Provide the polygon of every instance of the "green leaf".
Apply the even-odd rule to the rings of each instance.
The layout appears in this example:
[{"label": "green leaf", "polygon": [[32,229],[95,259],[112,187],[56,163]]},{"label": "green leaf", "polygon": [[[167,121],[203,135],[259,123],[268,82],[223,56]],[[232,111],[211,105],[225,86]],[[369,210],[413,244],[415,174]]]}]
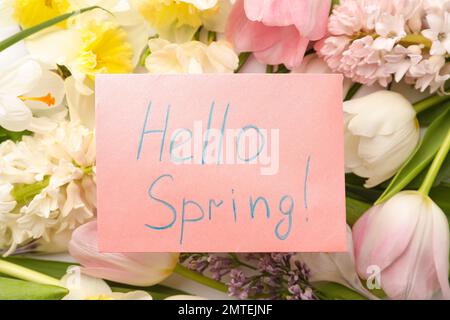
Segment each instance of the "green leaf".
[{"label": "green leaf", "polygon": [[347,93],[344,99],[344,101],[346,101],[351,100],[354,96],[360,89],[362,86],[362,84],[358,83],[354,83],[350,88]]},{"label": "green leaf", "polygon": [[68,293],[67,289],[62,287],[56,286],[39,284],[10,278],[0,277],[0,300],[59,300],[63,298]]},{"label": "green leaf", "polygon": [[428,109],[423,112],[419,113],[417,117],[421,126],[424,127],[428,127],[433,121],[434,120],[450,109],[450,102],[448,101]]},{"label": "green leaf", "polygon": [[368,300],[367,298],[360,294],[340,284],[332,282],[316,282],[312,285],[314,286],[316,295],[322,300]]},{"label": "green leaf", "polygon": [[4,50],[18,42],[36,33],[66,20],[69,18],[91,10],[96,9],[103,9],[97,5],[89,7],[74,11],[64,14],[43,22],[34,26],[23,30],[0,42],[0,52]]},{"label": "green leaf", "polygon": [[251,55],[251,52],[243,52],[239,54],[239,61],[237,69],[233,72],[235,73],[239,73],[239,72],[243,67]]},{"label": "green leaf", "polygon": [[346,220],[349,225],[352,226],[371,206],[371,204],[351,198],[347,196],[346,199]]},{"label": "green leaf", "polygon": [[351,173],[345,175],[346,194],[354,198],[368,202],[374,202],[382,194],[383,190],[378,188],[365,188],[364,183],[365,179],[357,176]]},{"label": "green leaf", "polygon": [[9,131],[2,127],[0,127],[0,143],[5,141],[7,140],[11,140],[15,142],[17,142],[21,140],[23,136],[32,134],[32,132],[25,130],[26,131],[17,132]]},{"label": "green leaf", "polygon": [[430,196],[433,201],[442,209],[447,216],[449,220],[449,224],[450,222],[450,184],[444,183],[439,186],[432,188],[430,192]]},{"label": "green leaf", "polygon": [[2,259],[16,264],[39,272],[58,279],[62,278],[65,274],[68,267],[72,265],[77,265],[73,263],[61,262],[57,261],[41,260],[16,256],[14,257],[6,257]]},{"label": "green leaf", "polygon": [[64,80],[71,76],[72,75],[70,71],[65,65],[61,65],[57,64],[58,72],[58,73],[62,78]]},{"label": "green leaf", "polygon": [[441,114],[438,118],[434,120],[427,130],[422,140],[416,149],[395,176],[387,188],[377,201],[377,204],[384,202],[403,189],[429,165],[433,159],[450,127],[450,108],[445,113]]},{"label": "green leaf", "polygon": [[[73,263],[35,259],[22,257],[8,257],[3,259],[19,265],[20,265],[58,279],[62,278],[65,274],[68,267],[77,264]],[[120,283],[116,283],[111,281],[107,281],[113,291],[118,292],[127,292],[137,290],[142,290],[147,292],[156,300],[160,300],[173,295],[188,294],[180,290],[174,289],[161,285],[157,285],[145,287],[134,286]]]}]

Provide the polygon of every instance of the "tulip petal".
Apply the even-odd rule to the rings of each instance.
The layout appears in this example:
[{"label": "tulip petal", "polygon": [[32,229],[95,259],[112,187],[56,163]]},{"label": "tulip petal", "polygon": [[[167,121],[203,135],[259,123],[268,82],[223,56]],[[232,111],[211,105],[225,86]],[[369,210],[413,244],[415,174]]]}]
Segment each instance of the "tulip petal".
[{"label": "tulip petal", "polygon": [[243,0],[240,0],[234,5],[229,17],[226,29],[226,37],[233,45],[237,52],[251,52],[264,50],[275,44],[279,37],[277,33],[280,28],[265,26],[263,23],[250,21],[245,14],[243,6]]},{"label": "tulip petal", "polygon": [[81,271],[85,274],[95,278],[101,278],[112,281],[120,283],[124,283],[137,286],[151,286],[156,284],[162,281],[163,279],[155,279],[144,281],[142,279],[142,274],[136,274],[132,273],[127,270],[117,270],[110,268],[83,267]]},{"label": "tulip petal", "polygon": [[448,222],[447,218],[440,208],[433,204],[433,255],[437,276],[440,286],[442,293],[442,297],[445,299],[450,299],[450,291],[448,278],[449,262],[448,258],[449,246],[449,235]]},{"label": "tulip petal", "polygon": [[415,231],[406,249],[401,256],[388,267],[382,271],[381,278],[382,287],[387,295],[393,299],[430,299],[439,288],[439,284],[437,280],[434,263],[432,246],[433,218],[429,206],[432,201],[422,201],[415,209],[420,214]]},{"label": "tulip petal", "polygon": [[381,271],[389,266],[404,253],[415,231],[421,211],[416,209],[421,207],[424,199],[416,192],[404,192],[392,198],[384,204],[372,208],[357,221],[353,228],[355,248],[355,255],[358,274],[363,278],[368,278],[368,268],[374,265],[379,267]]},{"label": "tulip petal", "polygon": [[69,244],[69,251],[72,257],[78,261],[83,267],[83,272],[91,276],[129,284],[146,286],[155,284],[160,282],[169,276],[173,271],[178,261],[178,253],[101,253],[98,251],[97,228],[97,222],[94,221],[83,225],[76,229]]},{"label": "tulip petal", "polygon": [[389,135],[413,120],[417,116],[410,102],[400,94],[389,91],[379,91],[363,97],[344,102],[344,112],[350,114],[354,115],[348,124],[348,128],[353,134],[366,137],[373,137],[377,135]]},{"label": "tulip petal", "polygon": [[[254,52],[255,58],[262,63],[273,65],[284,64],[289,69],[293,69],[299,66],[302,62],[305,53],[309,43],[309,40],[300,36],[296,28],[291,26],[292,27],[285,27],[279,30],[272,30],[269,32],[276,32],[279,37],[278,41],[271,47],[261,51]],[[279,27],[271,27],[275,29]]]},{"label": "tulip petal", "polygon": [[323,37],[326,31],[331,1],[325,0],[318,1],[316,0],[287,0],[283,1],[277,0],[246,0],[244,5],[246,16],[252,21],[261,22],[268,26],[286,26],[295,25],[302,36],[312,40],[317,40]]},{"label": "tulip petal", "polygon": [[348,252],[344,253],[302,253],[298,254],[298,258],[310,268],[311,272],[309,280],[313,282],[328,281],[339,283],[352,289],[371,299],[376,299],[362,284],[356,272],[353,245],[352,234],[351,230],[347,225],[347,238]]},{"label": "tulip petal", "polygon": [[268,26],[288,26],[294,24],[295,20],[292,16],[297,12],[292,12],[295,2],[300,2],[304,0],[289,0],[285,1],[273,0],[245,0],[244,5],[245,13],[249,20],[254,21],[261,22]]},{"label": "tulip petal", "polygon": [[291,0],[293,12],[296,12],[295,17],[295,23],[302,36],[314,41],[323,38],[326,32],[328,25],[328,17],[331,5],[331,1],[327,0],[323,0],[319,1],[315,0],[304,0],[300,1],[296,0]]}]

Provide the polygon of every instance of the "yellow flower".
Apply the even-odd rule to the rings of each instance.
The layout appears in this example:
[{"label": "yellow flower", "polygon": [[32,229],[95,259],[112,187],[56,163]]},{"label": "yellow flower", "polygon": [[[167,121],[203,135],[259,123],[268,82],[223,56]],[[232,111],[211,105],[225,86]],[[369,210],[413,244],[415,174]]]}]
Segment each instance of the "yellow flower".
[{"label": "yellow flower", "polygon": [[186,25],[197,29],[202,23],[200,16],[201,11],[191,4],[174,0],[146,0],[141,2],[140,11],[142,14],[150,23],[155,29],[164,29],[173,26],[177,29]]},{"label": "yellow flower", "polygon": [[14,12],[13,16],[20,26],[24,28],[28,28],[43,22],[70,11],[70,5],[68,0],[14,0],[13,5]]},{"label": "yellow flower", "polygon": [[[218,16],[223,5],[216,0],[136,0],[139,11],[142,15],[157,32],[161,37],[172,41],[181,42],[191,40],[198,28],[207,22],[210,24],[211,17]],[[213,28],[208,29],[215,31],[221,31]]]},{"label": "yellow flower", "polygon": [[130,73],[133,69],[132,61],[133,51],[131,46],[128,41],[126,32],[119,26],[113,22],[109,21],[98,22],[92,19],[87,25],[80,29],[82,43],[77,55],[76,62],[77,70],[91,78],[97,73]]}]

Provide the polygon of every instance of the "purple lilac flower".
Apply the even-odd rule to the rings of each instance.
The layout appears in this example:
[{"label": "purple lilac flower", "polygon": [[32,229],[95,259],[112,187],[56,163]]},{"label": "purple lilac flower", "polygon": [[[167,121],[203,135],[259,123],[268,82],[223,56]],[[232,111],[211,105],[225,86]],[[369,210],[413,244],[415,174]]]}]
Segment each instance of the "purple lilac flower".
[{"label": "purple lilac flower", "polygon": [[307,300],[316,299],[313,290],[308,281],[310,272],[307,266],[299,261],[292,261],[293,253],[259,253],[239,254],[233,253],[225,254],[194,254],[183,254],[180,259],[182,263],[191,269],[209,275],[216,280],[226,282],[229,294],[240,299],[274,299]]}]

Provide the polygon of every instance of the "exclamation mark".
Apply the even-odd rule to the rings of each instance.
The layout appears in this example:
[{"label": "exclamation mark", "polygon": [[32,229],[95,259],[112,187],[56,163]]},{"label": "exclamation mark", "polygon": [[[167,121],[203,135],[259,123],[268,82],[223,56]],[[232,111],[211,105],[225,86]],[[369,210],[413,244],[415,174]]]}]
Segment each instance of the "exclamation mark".
[{"label": "exclamation mark", "polygon": [[308,213],[308,179],[310,168],[310,164],[311,156],[308,156],[306,164],[305,174],[304,181],[304,206],[306,213],[306,222],[310,221],[309,220]]}]

